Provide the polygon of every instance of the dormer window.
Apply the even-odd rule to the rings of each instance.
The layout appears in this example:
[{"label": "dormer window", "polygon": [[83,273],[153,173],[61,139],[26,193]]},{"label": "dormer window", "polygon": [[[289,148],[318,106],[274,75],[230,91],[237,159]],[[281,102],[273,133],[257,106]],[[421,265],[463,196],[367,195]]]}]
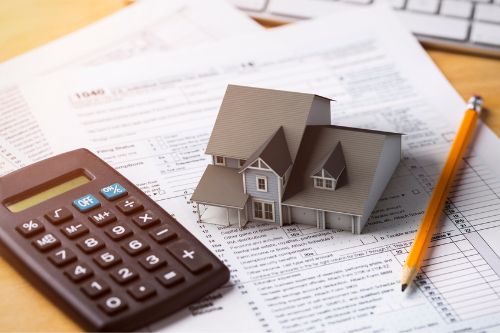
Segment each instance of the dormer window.
[{"label": "dormer window", "polygon": [[342,149],[341,143],[339,141],[335,147],[330,151],[329,151],[315,170],[310,174],[315,188],[330,190],[336,190],[337,187],[340,187],[346,183],[346,164]]},{"label": "dormer window", "polygon": [[225,166],[226,165],[225,161],[225,157],[221,156],[215,156],[215,165]]},{"label": "dormer window", "polygon": [[336,180],[332,178],[320,177],[315,177],[314,180],[314,186],[317,188],[333,190],[335,189],[336,181]]},{"label": "dormer window", "polygon": [[239,167],[242,167],[246,162],[246,160],[242,159],[240,159],[239,162]]}]

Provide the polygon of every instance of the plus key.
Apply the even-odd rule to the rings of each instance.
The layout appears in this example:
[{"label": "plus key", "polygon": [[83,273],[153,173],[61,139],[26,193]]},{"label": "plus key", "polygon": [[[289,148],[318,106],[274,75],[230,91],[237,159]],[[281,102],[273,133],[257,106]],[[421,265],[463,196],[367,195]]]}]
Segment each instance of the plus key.
[{"label": "plus key", "polygon": [[178,241],[167,247],[167,250],[191,272],[196,274],[210,268],[211,264],[208,257],[202,251],[185,241]]}]

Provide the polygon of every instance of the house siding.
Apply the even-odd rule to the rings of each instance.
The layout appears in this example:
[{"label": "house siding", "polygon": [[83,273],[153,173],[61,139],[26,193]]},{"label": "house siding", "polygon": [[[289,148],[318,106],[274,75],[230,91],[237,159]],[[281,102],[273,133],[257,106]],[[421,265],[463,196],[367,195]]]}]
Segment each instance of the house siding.
[{"label": "house siding", "polygon": [[[245,181],[247,194],[252,198],[249,200],[251,204],[253,198],[257,199],[261,199],[265,201],[270,201],[274,202],[274,210],[275,222],[279,224],[281,220],[279,213],[279,204],[280,200],[279,195],[278,178],[273,172],[262,170],[249,169],[245,169]],[[267,192],[263,192],[257,191],[256,178],[258,176],[267,176]],[[250,211],[249,219],[252,220],[253,218],[253,207],[251,207]]]},{"label": "house siding", "polygon": [[226,166],[232,168],[238,168],[239,170],[239,160],[237,159],[227,158],[225,159],[226,163]]}]

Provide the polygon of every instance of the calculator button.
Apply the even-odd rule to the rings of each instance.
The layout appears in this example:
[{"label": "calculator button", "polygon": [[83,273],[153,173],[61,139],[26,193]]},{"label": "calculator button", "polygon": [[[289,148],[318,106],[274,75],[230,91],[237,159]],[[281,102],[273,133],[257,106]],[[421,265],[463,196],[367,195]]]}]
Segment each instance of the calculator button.
[{"label": "calculator button", "polygon": [[149,234],[155,241],[159,243],[163,243],[169,240],[171,240],[177,237],[176,233],[173,232],[169,226],[164,224],[165,225],[161,225],[158,227],[149,232]]},{"label": "calculator button", "polygon": [[122,247],[128,254],[134,256],[144,252],[149,249],[149,245],[139,238],[135,238],[126,242]]},{"label": "calculator button", "polygon": [[58,246],[61,244],[59,240],[51,233],[48,233],[33,241],[33,245],[41,252],[45,252]]},{"label": "calculator button", "polygon": [[131,196],[118,202],[116,205],[119,210],[126,215],[129,215],[139,211],[143,208],[143,206],[135,197]]},{"label": "calculator button", "polygon": [[148,228],[160,222],[159,218],[149,210],[146,211],[137,215],[132,218],[133,222],[138,226],[143,229]]},{"label": "calculator button", "polygon": [[111,226],[106,229],[105,232],[110,238],[116,241],[123,239],[133,234],[133,232],[127,225],[123,224],[117,224],[112,226]]},{"label": "calculator button", "polygon": [[108,209],[102,209],[100,210],[95,212],[89,216],[89,219],[96,225],[100,227],[104,226],[108,224],[117,220],[116,216]]},{"label": "calculator button", "polygon": [[100,190],[100,193],[108,200],[112,201],[122,197],[128,194],[128,193],[125,188],[118,183],[113,184],[105,187]]},{"label": "calculator button", "polygon": [[57,225],[69,220],[73,219],[73,214],[68,209],[64,207],[60,207],[45,214],[45,217],[53,224]]},{"label": "calculator button", "polygon": [[93,272],[86,264],[82,263],[76,263],[69,267],[65,272],[65,273],[72,281],[77,282],[81,281],[92,276]]},{"label": "calculator button", "polygon": [[125,284],[130,282],[138,278],[139,274],[130,268],[126,266],[122,266],[114,270],[110,273],[111,277],[118,283],[121,284]]},{"label": "calculator button", "polygon": [[25,237],[30,237],[42,232],[45,230],[44,226],[36,219],[32,219],[17,226],[16,229],[19,233]]},{"label": "calculator button", "polygon": [[93,279],[83,284],[81,288],[84,293],[90,298],[94,299],[99,297],[105,294],[110,291],[110,287],[109,286],[106,282],[101,279]]},{"label": "calculator button", "polygon": [[200,251],[185,241],[178,241],[167,247],[167,250],[189,270],[193,273],[198,273],[212,266],[208,258],[202,251]]},{"label": "calculator button", "polygon": [[88,253],[92,253],[104,247],[104,242],[95,236],[91,235],[89,235],[77,242],[77,245],[83,252]]},{"label": "calculator button", "polygon": [[89,229],[81,223],[73,223],[69,225],[62,228],[61,227],[61,232],[67,237],[70,239],[75,239],[89,232]]},{"label": "calculator button", "polygon": [[159,282],[166,287],[170,288],[184,281],[184,277],[174,270],[168,270],[163,272],[163,273],[156,277]]},{"label": "calculator button", "polygon": [[157,255],[152,253],[148,253],[144,255],[139,259],[139,261],[140,265],[144,268],[149,271],[152,271],[157,269],[165,265],[166,265],[166,260],[161,258]]},{"label": "calculator button", "polygon": [[98,303],[99,306],[106,314],[111,315],[115,314],[124,310],[128,307],[124,299],[120,297],[113,295],[109,296]]},{"label": "calculator button", "polygon": [[110,250],[102,252],[94,257],[94,261],[102,268],[105,269],[113,266],[121,262],[122,260],[116,252],[111,250]]},{"label": "calculator button", "polygon": [[77,199],[73,201],[73,206],[79,210],[80,212],[84,213],[96,208],[100,207],[101,204],[100,201],[91,194],[88,194],[84,196]]},{"label": "calculator button", "polygon": [[66,248],[62,248],[57,250],[50,254],[48,258],[55,266],[60,267],[64,266],[74,261],[76,261],[77,258],[74,253],[70,250]]},{"label": "calculator button", "polygon": [[137,284],[136,284],[131,287],[127,290],[130,295],[136,300],[141,301],[146,299],[156,294],[156,290],[148,283],[142,282]]}]

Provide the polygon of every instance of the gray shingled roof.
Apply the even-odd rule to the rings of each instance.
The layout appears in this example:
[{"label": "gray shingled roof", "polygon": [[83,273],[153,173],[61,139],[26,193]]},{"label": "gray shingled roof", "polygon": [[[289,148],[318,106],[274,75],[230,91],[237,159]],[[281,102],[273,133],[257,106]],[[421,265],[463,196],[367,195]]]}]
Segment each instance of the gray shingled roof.
[{"label": "gray shingled roof", "polygon": [[247,160],[276,130],[278,126],[283,126],[285,136],[292,161],[295,160],[305,128],[308,117],[314,98],[318,95],[232,85],[228,85],[227,89],[206,150],[206,154],[223,156],[231,158]]},{"label": "gray shingled roof", "polygon": [[[362,215],[363,211],[373,180],[385,140],[386,135],[401,135],[397,133],[374,131],[330,125],[331,126],[307,126],[299,152],[291,173],[290,180],[283,197],[283,204],[339,212],[356,215]],[[335,191],[314,188],[310,175],[315,170],[325,157],[339,142],[342,142],[343,151],[346,163],[347,183]]]},{"label": "gray shingled roof", "polygon": [[338,179],[340,175],[344,170],[346,166],[345,159],[343,152],[341,141],[339,141],[326,155],[317,168],[313,170],[310,176],[315,175],[323,169],[332,177],[335,179]]},{"label": "gray shingled roof", "polygon": [[222,166],[208,165],[196,189],[191,198],[191,200],[199,203],[212,204],[218,206],[230,207],[243,209],[249,197],[243,190],[243,182],[241,174],[239,174],[237,169]]},{"label": "gray shingled roof", "polygon": [[260,157],[268,166],[280,176],[283,176],[292,163],[285,136],[282,125],[247,159],[245,164],[241,167],[240,172],[255,162],[256,159]]}]

